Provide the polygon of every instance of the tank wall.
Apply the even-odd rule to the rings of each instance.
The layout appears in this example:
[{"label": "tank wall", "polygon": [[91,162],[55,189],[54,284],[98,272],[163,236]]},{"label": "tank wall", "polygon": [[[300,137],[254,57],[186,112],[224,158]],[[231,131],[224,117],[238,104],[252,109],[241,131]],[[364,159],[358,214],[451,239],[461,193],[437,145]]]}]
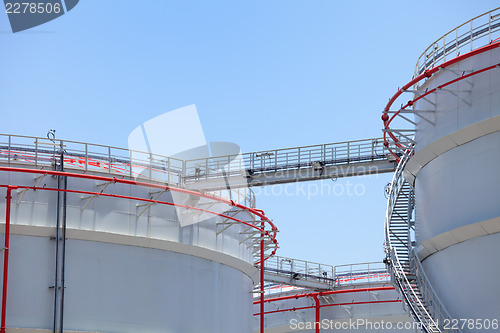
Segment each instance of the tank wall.
[{"label": "tank wall", "polygon": [[[223,222],[223,217],[212,217],[196,224],[180,226],[177,209],[167,205],[153,204],[141,215],[145,202],[120,198],[94,197],[84,210],[89,194],[67,193],[66,280],[65,285],[64,328],[71,331],[114,332],[222,333],[247,332],[252,331],[252,292],[256,270],[253,266],[251,241],[241,242],[245,236],[241,224],[235,224],[217,236],[216,222]],[[57,192],[38,190],[13,190],[11,204],[11,230],[7,316],[7,326],[32,329],[53,329],[54,296],[55,252],[55,236]],[[112,183],[104,192],[144,198],[155,196],[152,190],[142,187]],[[1,172],[0,184],[35,186],[36,181],[33,174]],[[101,182],[82,179],[68,178],[68,188],[96,192],[102,190]],[[58,187],[56,177],[45,176],[39,186],[50,188]],[[251,218],[248,213],[242,211],[230,214],[246,222]],[[157,199],[171,203],[172,199],[167,191]],[[5,200],[0,201],[0,215],[5,213]],[[211,206],[215,210],[222,208]]]},{"label": "tank wall", "polygon": [[473,223],[479,222],[500,216],[500,174],[496,166],[500,166],[500,131],[482,137],[448,151],[435,158],[424,167],[417,176],[415,184],[416,202],[416,234],[417,244],[445,232]]},{"label": "tank wall", "polygon": [[[439,91],[428,96],[427,100],[421,99],[414,104],[416,110],[434,110],[436,111],[423,113],[434,125],[418,117],[414,117],[417,123],[416,142],[415,150],[418,151],[444,136],[455,132],[460,129],[475,123],[500,115],[500,80],[499,69],[493,69],[483,73],[475,75],[450,85]],[[494,49],[459,62],[439,72],[419,88],[421,91],[430,90],[452,80],[471,70],[478,70],[499,63],[500,55],[500,49]]]},{"label": "tank wall", "polygon": [[[82,210],[90,195],[74,193],[67,193],[67,227],[73,229],[95,231],[124,235],[171,241],[205,248],[227,254],[253,264],[252,250],[250,240],[239,244],[243,237],[240,233],[245,228],[237,223],[218,235],[216,233],[216,222],[220,222],[222,218],[214,216],[199,223],[181,227],[175,207],[161,204],[152,204],[142,215],[138,216],[145,207],[146,202],[125,199],[105,197],[96,197]],[[56,212],[57,192],[27,190],[20,203],[16,204],[22,192],[18,190],[13,192],[12,219],[12,224],[36,226],[55,227],[56,223]],[[137,186],[121,184],[114,184],[109,186],[105,192],[144,198],[149,198],[156,194],[151,195],[147,188]],[[36,185],[35,174],[13,173],[0,173],[0,184],[8,184],[32,186]],[[84,191],[99,192],[102,188],[102,181],[68,178],[68,189],[76,189]],[[39,186],[52,187],[58,187],[56,178],[49,176],[45,176]],[[235,217],[245,221],[250,220],[249,213],[239,211]],[[172,202],[172,196],[167,192],[159,196],[158,200]],[[211,207],[222,211],[230,207],[222,203],[219,207]],[[1,200],[0,205],[0,212],[5,212],[5,200]],[[154,188],[151,192],[157,192]]]},{"label": "tank wall", "polygon": [[[498,319],[500,314],[498,302],[500,298],[500,288],[498,288],[498,276],[500,276],[500,268],[498,264],[498,246],[500,242],[500,233],[479,237],[454,245],[434,254],[423,261],[424,268],[434,289],[439,292],[440,297],[446,306],[452,318],[463,319]],[[466,330],[465,331],[475,332],[480,330]]]},{"label": "tank wall", "polygon": [[[498,303],[498,284],[496,277],[500,272],[498,265],[493,264],[499,251],[499,234],[476,233],[472,224],[500,217],[500,133],[493,124],[497,124],[500,113],[500,71],[496,68],[452,84],[428,97],[428,101],[421,100],[414,105],[417,110],[437,110],[426,114],[434,124],[419,119],[417,124],[415,161],[409,160],[409,171],[415,176],[416,245],[436,246],[437,250],[423,260],[424,269],[434,289],[454,319],[488,319],[498,318],[500,307]],[[431,89],[465,74],[470,70],[478,70],[497,63],[500,58],[500,50],[495,49],[459,62],[446,70],[441,70],[419,89]],[[476,332],[465,327],[464,332]],[[412,168],[420,163],[421,169]],[[484,126],[489,126],[491,130],[487,131]]]},{"label": "tank wall", "polygon": [[[251,327],[251,293],[253,286],[252,280],[240,271],[217,262],[183,254],[160,250],[130,246],[69,239],[67,243],[66,264],[65,312],[64,321],[65,329],[71,330],[101,332],[228,332],[249,332]],[[54,283],[54,240],[44,237],[12,235],[11,244],[10,276],[8,294],[7,327],[42,328],[48,329],[52,328],[54,295],[51,287]]]},{"label": "tank wall", "polygon": [[[428,155],[434,153],[430,151],[423,153],[429,146],[445,136],[460,133],[454,148],[438,155],[421,168],[415,180],[416,196],[416,239],[418,244],[441,233],[469,224],[500,216],[500,174],[496,173],[500,160],[500,132],[480,136],[485,133],[466,133],[458,131],[468,126],[500,115],[500,75],[498,69],[493,69],[450,85],[430,95],[426,100],[422,99],[415,103],[415,110],[436,110],[425,114],[434,124],[417,117],[416,148],[416,155]],[[495,49],[463,60],[441,71],[419,88],[423,90],[432,89],[465,74],[472,70],[478,70],[497,63],[500,58],[500,50]]]}]

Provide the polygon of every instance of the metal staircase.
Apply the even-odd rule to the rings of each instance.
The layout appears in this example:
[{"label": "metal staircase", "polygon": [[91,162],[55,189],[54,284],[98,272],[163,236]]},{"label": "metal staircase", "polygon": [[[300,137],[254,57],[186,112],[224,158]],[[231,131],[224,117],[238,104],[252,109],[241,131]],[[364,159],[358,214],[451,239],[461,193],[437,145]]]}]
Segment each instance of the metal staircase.
[{"label": "metal staircase", "polygon": [[450,316],[429,283],[419,259],[415,255],[411,232],[414,227],[414,222],[412,214],[414,206],[414,192],[411,186],[403,177],[403,170],[413,153],[413,149],[409,149],[402,157],[397,167],[390,187],[385,224],[385,241],[386,261],[392,280],[403,296],[406,306],[416,322],[420,323],[422,332],[430,333],[451,332],[461,333],[460,329],[444,330],[443,325]]},{"label": "metal staircase", "polygon": [[409,248],[411,240],[410,235],[410,230],[413,223],[411,213],[411,204],[413,197],[413,192],[410,185],[404,180],[400,185],[399,190],[396,194],[392,209],[391,217],[389,221],[389,237],[391,246],[394,252],[397,253],[398,258],[406,274],[410,274],[410,263]]}]

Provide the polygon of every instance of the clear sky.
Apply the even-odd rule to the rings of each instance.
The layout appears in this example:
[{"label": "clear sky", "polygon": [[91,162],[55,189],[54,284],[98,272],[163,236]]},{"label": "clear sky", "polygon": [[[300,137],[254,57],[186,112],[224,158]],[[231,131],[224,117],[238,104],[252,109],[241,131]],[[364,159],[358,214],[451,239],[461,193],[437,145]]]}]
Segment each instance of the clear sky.
[{"label": "clear sky", "polygon": [[[191,104],[196,105],[208,141],[229,141],[239,144],[244,152],[377,137],[382,135],[381,111],[396,89],[411,79],[417,58],[434,40],[466,20],[498,6],[498,1],[485,0],[407,1],[271,0],[176,0],[82,0],[73,10],[60,18],[28,31],[12,34],[4,11],[0,12],[0,62],[2,70],[0,77],[0,133],[44,136],[50,128],[57,129],[57,138],[126,147],[128,134],[144,121],[171,110]],[[258,188],[257,207],[263,209],[279,228],[280,255],[333,264],[382,260],[383,256],[383,226],[386,201],[383,190],[391,175],[384,175],[308,183],[301,188],[289,187],[287,196],[281,187]]]}]

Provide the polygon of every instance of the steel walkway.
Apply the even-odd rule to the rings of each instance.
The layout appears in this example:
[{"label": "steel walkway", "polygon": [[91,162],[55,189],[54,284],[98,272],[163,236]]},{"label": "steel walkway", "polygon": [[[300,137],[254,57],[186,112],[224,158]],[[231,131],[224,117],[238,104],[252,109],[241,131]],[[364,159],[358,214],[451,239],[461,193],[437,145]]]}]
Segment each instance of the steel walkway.
[{"label": "steel walkway", "polygon": [[212,190],[282,184],[296,182],[393,172],[396,166],[395,160],[384,145],[382,138],[369,139],[326,144],[255,152],[236,155],[213,157],[209,158],[185,161],[185,175],[183,181],[185,187],[194,190]]},{"label": "steel walkway", "polygon": [[289,183],[295,182],[393,172],[396,166],[395,159],[384,145],[383,138],[378,138],[256,152],[235,155],[221,156],[191,160],[185,160],[115,147],[98,145],[66,140],[52,140],[44,138],[0,134],[0,160],[12,164],[23,164],[28,167],[41,168],[52,168],[59,155],[58,150],[64,148],[64,168],[88,172],[97,172],[144,181],[161,183],[193,190],[210,191]]},{"label": "steel walkway", "polygon": [[390,283],[390,275],[383,263],[365,263],[333,266],[318,263],[295,259],[276,256],[272,256],[264,264],[264,280],[269,283],[283,286],[291,286],[319,290],[331,290],[343,287],[352,287],[355,285],[385,282]]}]

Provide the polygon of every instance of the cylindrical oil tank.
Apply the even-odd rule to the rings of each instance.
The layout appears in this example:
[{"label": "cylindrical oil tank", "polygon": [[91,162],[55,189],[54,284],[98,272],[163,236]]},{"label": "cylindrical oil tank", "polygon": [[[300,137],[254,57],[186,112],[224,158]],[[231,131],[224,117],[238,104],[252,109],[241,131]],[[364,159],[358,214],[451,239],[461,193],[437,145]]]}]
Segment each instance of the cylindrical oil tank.
[{"label": "cylindrical oil tank", "polygon": [[[109,168],[101,173],[66,169],[66,172],[109,177],[105,179],[69,177],[64,185],[64,179],[50,174],[0,170],[0,185],[34,186],[39,189],[13,188],[12,192],[10,221],[11,225],[10,236],[6,315],[6,326],[8,330],[23,332],[52,332],[54,328],[78,332],[100,332],[217,333],[252,332],[252,289],[258,278],[258,271],[254,266],[252,241],[247,238],[248,226],[216,216],[181,227],[176,207],[158,202],[173,202],[171,192],[149,187],[114,182]],[[33,168],[37,152],[29,149],[14,155],[11,146],[3,150],[0,167]],[[248,211],[230,208],[225,213],[244,222],[252,219]],[[0,222],[6,223],[6,187],[1,189]],[[77,191],[67,193],[45,190],[59,188]],[[210,201],[196,205],[210,210]],[[48,164],[35,169],[53,170],[53,166]],[[92,193],[111,193],[115,196],[100,196]],[[154,202],[137,200],[132,198],[154,199]],[[58,216],[60,226],[58,233],[56,228]],[[65,160],[65,164],[71,165],[71,160]],[[22,153],[31,156],[23,158]],[[0,260],[3,267],[3,253]]]},{"label": "cylindrical oil tank", "polygon": [[[498,319],[500,315],[500,290],[498,286],[500,241],[500,70],[497,65],[500,61],[500,48],[492,47],[486,51],[480,51],[440,70],[419,87],[420,94],[438,88],[435,92],[415,103],[414,110],[426,110],[417,118],[415,155],[409,161],[406,170],[415,181],[416,243],[418,255],[428,276],[430,284],[442,301],[453,319],[484,320]],[[479,326],[466,327],[462,331],[467,332],[481,331]]]}]

